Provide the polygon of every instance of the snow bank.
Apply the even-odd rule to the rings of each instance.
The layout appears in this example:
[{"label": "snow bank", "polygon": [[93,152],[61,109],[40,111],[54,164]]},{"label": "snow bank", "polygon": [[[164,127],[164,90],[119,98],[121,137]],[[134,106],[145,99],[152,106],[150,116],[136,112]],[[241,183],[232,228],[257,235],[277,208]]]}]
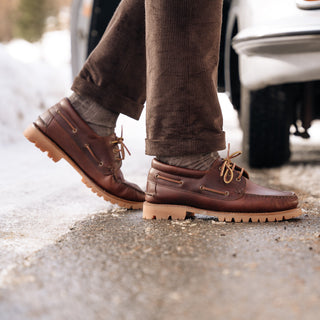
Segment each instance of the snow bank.
[{"label": "snow bank", "polygon": [[6,44],[0,44],[0,144],[6,144],[19,140],[25,127],[41,112],[65,95],[71,83],[70,50],[70,36],[69,31],[57,31],[46,33],[40,42],[33,44],[20,39],[12,41]]}]

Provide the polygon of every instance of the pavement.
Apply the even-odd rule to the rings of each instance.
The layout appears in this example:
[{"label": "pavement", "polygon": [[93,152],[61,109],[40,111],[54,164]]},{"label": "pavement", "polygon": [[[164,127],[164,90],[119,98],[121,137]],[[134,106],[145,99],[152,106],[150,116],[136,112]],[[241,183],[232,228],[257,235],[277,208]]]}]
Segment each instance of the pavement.
[{"label": "pavement", "polygon": [[[53,164],[30,144],[23,142],[2,148],[0,194],[2,203],[0,210],[0,320],[38,319],[78,319],[240,319],[319,319],[320,307],[320,187],[320,144],[293,141],[291,162],[281,168],[258,170],[250,170],[252,180],[263,185],[283,190],[293,190],[298,194],[303,212],[301,217],[289,221],[276,223],[222,223],[202,215],[183,221],[143,221],[141,211],[127,211],[111,205],[94,195],[81,184],[79,176],[64,163]],[[142,185],[150,159],[140,161],[140,171],[129,163],[127,175],[131,180],[135,174]],[[241,138],[236,122],[225,116],[228,132],[234,137],[232,141],[235,150],[240,146]]]}]

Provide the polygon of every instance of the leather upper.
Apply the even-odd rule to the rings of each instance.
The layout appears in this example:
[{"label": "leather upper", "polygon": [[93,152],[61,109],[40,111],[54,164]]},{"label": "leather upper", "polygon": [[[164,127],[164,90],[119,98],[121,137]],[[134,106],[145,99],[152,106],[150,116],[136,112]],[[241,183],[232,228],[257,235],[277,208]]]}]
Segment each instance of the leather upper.
[{"label": "leather upper", "polygon": [[146,201],[152,203],[163,204],[186,205],[206,210],[217,211],[240,212],[270,212],[287,210],[296,208],[298,204],[298,197],[292,192],[277,191],[260,186],[250,181],[247,173],[237,166],[234,166],[233,178],[230,183],[226,183],[221,175],[224,159],[218,158],[208,171],[201,171],[172,166],[160,162],[154,159],[148,177],[146,195]]},{"label": "leather upper", "polygon": [[111,194],[123,199],[140,202],[144,201],[144,192],[136,185],[125,180],[120,169],[121,163],[118,145],[118,139],[115,134],[106,137],[102,137],[96,134],[77,113],[70,104],[69,100],[65,98],[45,112],[35,121],[34,125],[59,146],[82,170],[89,177],[103,189]]}]

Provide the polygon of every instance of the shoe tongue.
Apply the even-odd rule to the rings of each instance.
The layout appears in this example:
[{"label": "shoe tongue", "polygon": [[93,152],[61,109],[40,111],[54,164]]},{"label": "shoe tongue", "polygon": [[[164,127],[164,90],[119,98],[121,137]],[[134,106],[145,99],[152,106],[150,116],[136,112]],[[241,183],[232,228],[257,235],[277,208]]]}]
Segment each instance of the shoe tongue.
[{"label": "shoe tongue", "polygon": [[[119,147],[120,146],[116,143],[113,142],[117,141],[117,137],[115,133],[112,133],[111,135],[103,137],[105,141],[105,143],[108,149],[109,148],[111,144],[111,152],[113,159],[114,164],[114,168],[117,170],[121,168],[122,164],[121,156]],[[117,149],[117,153],[116,151]]]},{"label": "shoe tongue", "polygon": [[[216,159],[212,165],[211,169],[219,167],[225,160],[226,159],[224,159],[220,157]],[[237,165],[235,165],[235,169],[233,170],[240,172],[242,169],[243,168]],[[249,179],[249,175],[247,171],[245,170],[244,169],[243,176],[248,179]]]},{"label": "shoe tongue", "polygon": [[[243,176],[248,179],[251,179],[249,177],[249,173],[244,169],[242,176]],[[242,170],[242,168],[236,165],[235,170],[240,171]]]},{"label": "shoe tongue", "polygon": [[117,144],[116,143],[113,147],[114,160],[116,169],[120,169],[120,168],[122,165],[121,154],[119,149],[119,145]]}]

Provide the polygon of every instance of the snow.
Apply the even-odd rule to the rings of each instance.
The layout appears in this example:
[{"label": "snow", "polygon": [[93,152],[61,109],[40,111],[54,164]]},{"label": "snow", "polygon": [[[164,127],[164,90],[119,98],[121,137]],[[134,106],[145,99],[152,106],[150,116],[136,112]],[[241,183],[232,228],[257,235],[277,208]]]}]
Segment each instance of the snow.
[{"label": "snow", "polygon": [[56,102],[57,98],[66,95],[71,83],[70,60],[70,38],[68,30],[46,33],[40,42],[33,44],[20,39],[11,41],[7,44],[0,44],[0,110],[0,143],[5,144],[16,142],[20,139],[22,129],[35,118],[35,116],[49,106]]}]

